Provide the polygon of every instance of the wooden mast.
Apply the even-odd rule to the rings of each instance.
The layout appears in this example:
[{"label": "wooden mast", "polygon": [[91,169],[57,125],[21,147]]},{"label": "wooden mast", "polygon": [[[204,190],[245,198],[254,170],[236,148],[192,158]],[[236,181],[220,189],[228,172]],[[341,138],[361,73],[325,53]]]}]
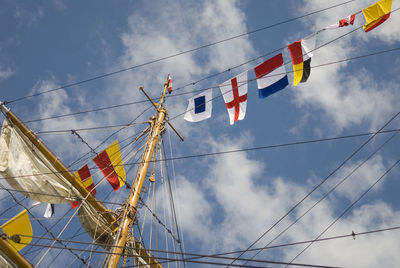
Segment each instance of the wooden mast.
[{"label": "wooden mast", "polygon": [[[120,233],[118,229],[117,221],[112,212],[103,206],[83,185],[80,181],[76,180],[75,176],[67,169],[64,165],[40,140],[20,119],[0,102],[0,108],[5,113],[7,117],[39,150],[54,166],[68,181],[86,200],[108,223],[112,229],[114,233]],[[166,87],[164,89],[163,96],[158,107],[158,111],[159,115],[157,119],[152,121],[153,125],[152,135],[154,142],[150,142],[146,148],[151,148],[147,155],[151,155],[158,140],[158,136],[164,128],[164,120],[166,112],[165,108],[162,107],[162,103],[164,99]],[[16,251],[11,246],[8,242],[0,238],[0,249],[4,254],[6,256],[20,267],[32,267],[32,265]],[[133,240],[132,242],[135,246],[140,258],[147,263],[154,267],[162,267],[142,246],[141,244]],[[146,167],[143,173],[145,175],[152,156],[145,158]],[[136,207],[139,195],[133,195],[134,204],[136,209]],[[141,189],[142,187],[145,176],[143,176],[141,186],[135,184],[134,188]],[[158,133],[155,136],[154,133]]]},{"label": "wooden mast", "polygon": [[14,263],[17,267],[26,268],[31,268],[34,266],[33,265],[29,263],[26,259],[21,256],[17,250],[6,241],[7,240],[2,238],[4,237],[0,237],[0,249],[9,260]]},{"label": "wooden mast", "polygon": [[[159,103],[154,103],[141,86],[140,89],[146,96],[157,110],[157,117],[150,118],[152,127],[151,129],[151,133],[146,143],[145,149],[143,153],[141,162],[139,165],[134,179],[132,188],[126,202],[126,212],[121,212],[122,220],[120,226],[120,230],[115,241],[114,247],[112,248],[111,255],[108,261],[107,267],[112,268],[117,267],[120,258],[123,252],[123,250],[128,241],[129,232],[134,222],[137,210],[137,205],[147,173],[150,164],[153,156],[154,151],[161,135],[165,128],[165,122],[169,123],[165,118],[167,111],[162,105],[164,101],[167,87],[168,87],[168,79],[164,86],[163,92],[161,97]],[[163,267],[154,259],[148,263],[149,267]]]},{"label": "wooden mast", "polygon": [[[5,113],[7,117],[39,150],[54,166],[58,172],[60,172],[68,181],[86,200],[98,213],[104,217],[113,230],[117,230],[116,220],[113,214],[100,203],[83,185],[80,181],[76,180],[75,176],[67,169],[64,165],[41,141],[22,121],[1,102],[0,103],[0,108]],[[0,249],[6,256],[20,267],[34,267],[29,262],[18,253],[7,241],[0,238]]]},{"label": "wooden mast", "polygon": [[[63,164],[40,140],[17,116],[8,109],[0,101],[0,107],[6,114],[8,119],[17,127],[21,130],[24,134],[54,166],[72,185],[86,200],[91,205],[105,218],[117,235],[115,244],[112,249],[111,256],[108,260],[108,267],[117,267],[119,259],[126,244],[129,231],[133,224],[136,214],[137,205],[139,198],[153,154],[155,148],[164,129],[165,122],[167,122],[183,142],[183,139],[171,124],[165,118],[167,111],[162,105],[164,101],[168,82],[164,86],[163,92],[161,97],[159,103],[154,103],[146,93],[142,87],[140,88],[157,110],[157,117],[151,117],[151,134],[146,144],[141,163],[138,168],[134,181],[133,186],[127,200],[127,213],[122,218],[121,224],[119,230],[116,219],[113,214],[100,203],[75,177]],[[33,266],[17,252],[4,240],[0,238],[0,250],[20,267],[31,267]],[[137,248],[138,257],[145,261],[150,267],[162,267],[142,246],[142,245],[134,240],[132,242]]]}]

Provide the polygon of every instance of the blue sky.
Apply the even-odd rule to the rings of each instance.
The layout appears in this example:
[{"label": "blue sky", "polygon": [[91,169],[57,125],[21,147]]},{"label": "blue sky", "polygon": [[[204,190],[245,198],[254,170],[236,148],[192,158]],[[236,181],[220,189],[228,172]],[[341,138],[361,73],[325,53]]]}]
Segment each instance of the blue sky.
[{"label": "blue sky", "polygon": [[[167,99],[165,105],[172,123],[185,138],[183,144],[169,129],[164,137],[170,158],[372,132],[378,129],[399,111],[399,57],[398,51],[312,69],[309,81],[295,87],[290,84],[287,88],[265,99],[259,99],[255,81],[249,82],[246,118],[231,127],[222,97],[213,100],[213,113],[210,119],[196,123],[185,122],[181,115],[186,109],[187,99],[196,94],[190,92],[213,87],[213,97],[219,95],[218,85],[245,70],[250,70],[249,77],[254,77],[251,69],[262,61],[261,59],[185,88],[181,87],[213,74],[218,73],[285,46],[372,4],[373,0],[358,0],[310,16],[212,46],[107,77],[12,103],[8,105],[24,122],[31,120],[138,101],[145,99],[138,89],[141,84],[153,98],[159,95],[168,73],[173,76],[174,94],[189,93]],[[283,1],[121,1],[117,3],[104,1],[69,2],[60,0],[27,2],[2,0],[0,12],[0,100],[8,101],[137,65],[221,40],[345,2],[337,0]],[[169,170],[174,180],[175,195],[186,251],[206,254],[245,249],[369,138],[363,137],[211,156],[169,161]],[[274,244],[313,239],[398,159],[399,138],[395,137],[388,144]],[[392,267],[399,263],[398,230],[373,235],[314,244],[295,262],[353,267]],[[332,236],[400,226],[400,203],[397,192],[399,185],[399,169],[395,168],[324,235]],[[312,66],[400,47],[400,15],[394,11],[389,20],[369,33],[359,30],[315,51]],[[148,102],[103,111],[34,122],[28,124],[34,131],[67,130],[128,123],[148,107]],[[264,246],[382,144],[392,133],[379,135],[348,162],[291,214],[275,227],[256,247]],[[62,135],[39,135],[67,165],[88,151],[88,147],[70,133]],[[288,262],[303,248],[299,246],[264,252],[255,258]],[[324,31],[317,36],[317,47],[362,25],[365,19],[359,14],[353,27]],[[125,188],[103,200],[111,189],[106,183],[99,186],[99,200],[122,203],[129,190]],[[108,129],[100,131],[78,132],[93,148],[115,130]],[[119,133],[118,139],[122,140],[142,131],[145,125],[139,125]],[[68,266],[75,257],[64,251],[56,260]],[[80,226],[76,218],[62,237],[67,238]],[[57,205],[55,218],[60,217],[69,209],[68,205]],[[137,122],[146,122],[155,111],[151,109],[138,118]],[[6,198],[0,206],[3,210],[12,204],[12,198]],[[19,212],[17,207],[1,216],[1,220]],[[386,129],[397,129],[400,122],[397,117]],[[44,208],[42,204],[32,210],[40,218]],[[58,251],[51,252],[42,265],[50,263]],[[28,258],[35,264],[41,255],[30,254]],[[284,61],[291,60],[288,51],[284,50]],[[399,1],[394,0],[392,10],[400,7]],[[100,174],[93,174],[95,181],[101,180]],[[128,173],[128,182],[134,175],[134,170]],[[71,267],[79,267],[82,263],[75,261]],[[160,209],[166,206],[160,196]],[[50,227],[55,219],[44,223]],[[8,194],[1,190],[1,199]],[[168,149],[170,140],[174,150]],[[78,238],[89,241],[87,236]]]}]

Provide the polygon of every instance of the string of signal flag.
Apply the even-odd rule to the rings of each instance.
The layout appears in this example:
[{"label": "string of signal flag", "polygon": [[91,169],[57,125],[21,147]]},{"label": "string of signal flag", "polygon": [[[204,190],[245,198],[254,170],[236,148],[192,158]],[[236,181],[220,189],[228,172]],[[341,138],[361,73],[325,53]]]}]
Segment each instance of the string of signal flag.
[{"label": "string of signal flag", "polygon": [[[259,91],[259,97],[264,98],[281,90],[288,86],[288,77],[283,64],[283,57],[281,52],[259,65],[253,69],[255,74]],[[224,98],[225,104],[227,108],[231,124],[243,119],[245,115],[247,102],[247,83],[242,83],[247,80],[248,71],[245,71],[231,79],[220,85],[220,89]],[[313,55],[312,51],[315,50],[316,39],[318,32],[292,43],[288,47],[293,63],[293,85],[306,82],[311,72],[311,59]],[[123,169],[122,158],[119,151],[118,143],[117,141],[93,159],[113,187],[116,192],[125,181],[125,173]],[[205,119],[211,117],[211,102],[207,101],[212,97],[212,88],[190,99],[187,113],[184,118],[189,121],[200,121]],[[391,10],[391,0],[382,0],[367,8],[362,11],[367,21],[363,28],[367,32],[379,25],[389,18]],[[86,165],[78,171],[76,177],[81,180],[85,187],[90,191],[94,184]],[[336,28],[353,25],[355,17],[355,13],[344,20],[340,20]],[[169,94],[172,90],[172,81],[169,74],[167,81]],[[368,9],[375,12],[372,16],[373,20],[368,23]],[[384,14],[376,13],[376,7],[383,5]],[[23,217],[27,216],[27,211],[23,211],[21,215]],[[114,156],[121,160],[120,162],[112,158]],[[326,29],[335,28],[332,26],[328,26]],[[116,161],[119,166],[113,166]],[[390,2],[389,12],[387,11]]]},{"label": "string of signal flag", "polygon": [[[293,86],[297,86],[300,83],[305,83],[309,78],[311,71],[311,59],[316,48],[316,40],[319,33],[325,30],[340,28],[354,24],[357,14],[363,13],[366,23],[362,26],[365,32],[368,32],[380,25],[390,17],[391,12],[392,0],[380,0],[374,4],[339,21],[338,23],[327,26],[316,32],[290,44],[286,47],[290,52],[293,69]],[[284,66],[283,53],[280,52],[252,69],[256,78],[259,98],[265,98],[285,88],[289,85],[288,76]],[[248,72],[251,70],[247,70],[219,85],[228,113],[231,125],[240,120],[244,119],[246,113],[248,85]],[[187,109],[185,113],[184,119],[191,122],[198,122],[210,118],[212,113],[212,88],[211,88],[189,99]]]}]

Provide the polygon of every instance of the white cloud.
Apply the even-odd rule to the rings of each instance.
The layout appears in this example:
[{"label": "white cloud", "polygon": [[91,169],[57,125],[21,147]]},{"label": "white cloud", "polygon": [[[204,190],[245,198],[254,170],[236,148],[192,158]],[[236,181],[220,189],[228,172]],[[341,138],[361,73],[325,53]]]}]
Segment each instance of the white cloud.
[{"label": "white cloud", "polygon": [[[227,251],[246,248],[268,229],[310,190],[312,186],[293,182],[289,178],[271,177],[267,174],[268,164],[251,158],[247,152],[217,156],[207,162],[207,166],[209,170],[198,183],[196,176],[190,180],[179,178],[178,195],[182,195],[180,201],[186,242],[201,246],[203,251],[210,250]],[[395,265],[400,260],[397,254],[399,247],[392,232],[358,237],[354,240],[350,238],[316,243],[295,261],[302,263],[356,267],[378,267],[384,251],[387,257],[384,261],[387,267]],[[272,245],[313,239],[336,219],[338,215],[384,172],[385,168],[381,157],[375,157],[350,178],[348,183],[344,184],[335,191],[336,198],[328,198],[323,201],[291,228]],[[397,226],[400,220],[400,211],[395,210],[381,200],[372,200],[367,204],[357,205],[331,228],[323,237],[350,234],[352,230],[359,232]],[[315,203],[321,196],[317,194],[309,197],[289,216],[268,233],[256,247],[264,246]],[[246,134],[231,140],[223,138],[206,141],[216,151],[238,149],[248,146],[252,139],[250,135]],[[282,261],[290,261],[304,246],[285,247],[279,250]],[[360,163],[356,163],[340,171],[337,177],[331,179],[330,186]],[[257,257],[271,259],[270,250],[267,250]],[[344,205],[341,195],[349,199]],[[377,190],[381,186],[377,186],[373,191]]]},{"label": "white cloud", "polygon": [[14,71],[9,67],[5,68],[1,66],[0,67],[0,80],[2,80],[6,79],[10,77],[14,74]]},{"label": "white cloud", "polygon": [[351,74],[344,74],[334,68],[312,69],[312,76],[305,86],[301,85],[295,90],[296,96],[296,102],[301,106],[311,105],[314,108],[323,110],[326,116],[333,120],[331,128],[340,131],[354,124],[359,125],[366,121],[374,130],[383,124],[383,119],[387,120],[394,112],[398,104],[398,94],[392,91],[390,87],[386,86],[378,86],[376,82],[370,78],[367,72],[362,70]]},{"label": "white cloud", "polygon": [[[42,95],[37,104],[37,112],[35,112],[35,119],[40,118],[46,118],[60,115],[61,114],[69,114],[75,112],[78,106],[78,110],[87,109],[84,98],[79,95],[68,94],[65,89],[57,90],[56,94],[51,93]],[[40,129],[41,131],[58,130],[76,130],[76,129],[107,125],[110,121],[108,113],[101,116],[97,114],[85,114],[78,117],[71,116],[53,120],[45,120],[34,123],[34,129]],[[71,156],[74,160],[78,156],[85,153],[90,150],[82,143],[78,137],[70,133],[61,135],[42,135],[41,137],[46,140],[51,148],[56,152],[56,155],[62,154],[63,159],[69,159]],[[33,93],[48,91],[59,87],[61,85],[53,78],[49,80],[42,80],[36,83],[32,90]],[[97,144],[100,137],[93,133],[78,132],[88,144]]]},{"label": "white cloud", "polygon": [[[141,12],[135,12],[129,19],[129,29],[121,37],[124,47],[124,51],[121,62],[124,67],[132,66],[174,54],[240,33],[246,32],[245,15],[238,6],[237,1],[209,1],[182,3],[171,1],[167,3],[158,1],[147,2]],[[200,53],[192,52],[136,69],[120,75],[117,80],[111,83],[118,89],[117,93],[113,91],[114,97],[121,98],[143,99],[144,95],[138,92],[139,85],[143,85],[150,95],[159,96],[168,73],[172,75],[174,88],[190,83],[213,72],[224,70],[237,64],[245,61],[255,52],[248,39],[246,37],[224,43],[224,47],[218,45],[202,49]],[[169,98],[166,103],[171,117],[184,112],[186,108],[186,102],[181,98]],[[189,134],[194,124],[186,124],[181,117],[173,121],[175,127],[182,130],[184,135]],[[131,111],[134,115],[139,109],[135,106]],[[164,9],[158,9],[161,4]],[[176,14],[185,14],[185,16],[180,16]],[[230,18],[234,16],[234,21]],[[183,91],[174,91],[178,93]]]},{"label": "white cloud", "polygon": [[[215,157],[206,164],[209,171],[201,178],[201,183],[195,183],[196,179],[192,179],[190,183],[185,182],[183,187],[178,187],[178,195],[185,196],[182,208],[183,230],[190,231],[190,236],[186,236],[186,239],[194,240],[204,248],[223,249],[227,251],[249,245],[253,241],[268,227],[272,225],[292,204],[294,199],[299,199],[304,192],[299,186],[289,183],[282,178],[270,178],[264,175],[265,166],[262,162],[250,159],[246,153],[234,153]],[[231,140],[221,138],[217,140],[210,140],[206,143],[217,151],[239,149],[251,142],[251,135],[246,134]],[[277,233],[278,228],[273,230],[267,237]]]},{"label": "white cloud", "polygon": [[26,24],[30,26],[36,23],[44,16],[45,12],[44,8],[40,7],[38,7],[32,8],[27,6],[21,5],[16,5],[14,13],[14,17],[20,21],[21,25]]},{"label": "white cloud", "polygon": [[63,0],[53,0],[53,4],[56,9],[58,10],[62,10],[66,9],[66,6]]},{"label": "white cloud", "polygon": [[[207,1],[196,3],[182,3],[158,1],[144,2],[141,10],[133,13],[128,20],[128,29],[120,35],[124,49],[119,61],[118,66],[112,65],[109,70],[121,69],[121,66],[128,67],[166,56],[208,43],[213,39],[217,40],[239,33],[246,32],[245,16],[235,1]],[[245,61],[255,51],[247,38],[242,38],[228,43],[228,47],[215,46],[204,49],[202,53],[189,53],[167,60],[122,73],[107,80],[104,90],[101,95],[87,96],[83,90],[80,94],[72,94],[79,89],[58,90],[56,94],[44,94],[40,99],[38,112],[34,118],[48,117],[88,109],[91,103],[95,103],[96,107],[137,101],[145,99],[144,95],[137,89],[141,84],[151,96],[159,96],[168,73],[171,73],[175,88],[215,71],[220,71],[238,63]],[[60,120],[52,120],[44,121],[34,129],[73,129],[81,127],[127,123],[137,116],[145,109],[150,106],[149,102],[125,107],[124,112],[120,112],[115,109],[93,114],[79,115],[79,117],[65,117]],[[171,116],[184,112],[186,108],[186,102],[176,98],[170,98],[165,102]],[[52,78],[47,81],[40,81],[35,85],[34,92],[40,92],[59,87],[57,80]],[[192,131],[195,126],[186,122],[181,117],[171,123],[185,136]],[[91,145],[96,144],[100,140],[99,136],[90,133],[83,138]],[[140,122],[147,121],[149,112],[137,120]],[[71,145],[75,139],[62,137],[67,144]],[[50,137],[54,144],[61,149],[62,145]],[[229,19],[231,14],[235,14],[235,20]],[[186,14],[179,17],[175,14]],[[163,9],[155,8],[163,5]],[[151,116],[155,110],[151,108]]]},{"label": "white cloud", "polygon": [[[212,219],[210,216],[212,213],[212,209],[211,205],[207,200],[207,199],[201,191],[197,191],[201,188],[201,183],[198,183],[191,181],[190,182],[186,179],[180,176],[177,181],[177,186],[175,194],[175,201],[180,212],[181,212],[180,217],[182,220],[183,227],[185,227],[193,231],[190,232],[190,236],[184,237],[191,241],[196,240],[201,241],[205,237],[212,239],[212,237],[209,237],[210,232],[209,228],[212,223]],[[163,204],[167,205],[166,199]]]},{"label": "white cloud", "polygon": [[[368,188],[384,173],[387,168],[383,163],[382,157],[378,155],[367,162],[354,172],[352,176],[348,177],[345,182],[338,187],[334,193],[340,197],[345,197],[350,200],[355,200],[363,192]],[[332,187],[347,176],[361,164],[361,160],[359,162],[346,166],[339,170],[335,177],[329,180],[327,187]],[[382,184],[377,184],[373,189],[372,187],[372,192],[376,191],[381,188]]]},{"label": "white cloud", "polygon": [[[381,233],[359,236],[358,235],[354,241],[351,237],[343,239],[339,239],[326,242],[317,242],[313,245],[294,262],[298,262],[336,266],[357,267],[395,267],[400,260],[400,258],[397,253],[400,249],[396,235],[392,232],[383,232]],[[353,231],[356,233],[389,227],[398,226],[400,218],[400,211],[395,211],[383,202],[378,201],[371,204],[367,204],[355,209],[334,225],[323,237],[349,234]],[[308,220],[302,221],[300,225],[298,223],[298,234],[303,233],[304,239],[312,239],[324,229],[326,225],[319,222],[318,218],[308,217]],[[305,245],[286,251],[287,260],[291,260]],[[328,215],[329,221],[333,221],[332,215],[328,211],[322,212]],[[292,235],[292,240],[298,240],[298,235]]]},{"label": "white cloud", "polygon": [[[268,176],[268,163],[263,163],[246,152],[216,156],[207,161],[208,170],[201,180],[196,182],[189,176],[178,175],[177,200],[180,208],[186,240],[208,250],[225,250],[246,248],[310,190],[306,185],[289,182],[289,178]],[[216,40],[246,31],[245,17],[235,1],[209,1],[185,3],[148,1],[140,12],[135,12],[129,19],[129,29],[120,36],[125,48],[119,62],[126,67],[169,55]],[[324,111],[326,117],[333,122],[332,128],[341,129],[366,122],[373,127],[396,107],[395,93],[387,89],[377,90],[381,85],[369,78],[368,70],[361,69],[351,74],[343,74],[342,70],[347,67],[346,62],[323,69],[313,69],[309,82],[294,89],[297,105]],[[153,95],[158,96],[168,73],[173,75],[174,85],[181,85],[215,71],[220,71],[246,60],[255,52],[250,42],[245,38],[208,48],[203,54],[191,53],[121,74],[107,84],[108,92],[98,97],[99,103],[123,103],[144,98],[136,88],[141,84]],[[343,265],[354,267],[378,266],[384,251],[388,257],[386,267],[398,264],[398,244],[394,238],[383,235],[375,239],[367,237],[329,243],[324,246],[314,246],[297,261]],[[385,203],[375,201],[359,208],[336,225],[330,234],[356,232],[393,225],[400,219],[400,215]],[[324,202],[285,235],[285,240],[296,241],[311,238],[335,218],[336,200],[332,199]],[[69,117],[62,120],[43,121],[38,129],[70,129],[95,125],[127,121],[137,115],[149,104],[136,105],[116,119],[112,111],[103,113],[100,121],[97,117],[89,115],[77,118]],[[38,104],[38,118],[73,112],[76,107],[84,107],[87,96],[74,96],[60,89],[57,94],[45,94]],[[201,133],[203,141],[199,147],[207,147],[214,151],[238,149],[250,146],[254,137],[248,133],[243,133],[232,140],[222,137],[215,140],[204,140],[209,130],[205,127]],[[377,158],[358,174],[359,182],[337,192],[348,198],[355,197],[363,180],[372,181],[375,174],[380,173],[384,167],[381,159]],[[344,40],[316,55],[312,64],[320,63],[352,55],[356,49],[346,45],[350,41]],[[74,137],[57,137],[57,141],[50,139],[57,150],[64,151],[67,147],[71,157],[78,155],[79,148],[86,151]],[[34,93],[58,87],[57,81],[51,79],[47,81],[41,81],[35,86]],[[171,98],[166,102],[172,113],[186,110],[186,103]],[[267,242],[291,222],[287,218],[267,235],[263,242]],[[186,134],[191,133],[193,125],[177,120],[176,122]],[[315,198],[311,197],[304,204],[296,215],[315,202]],[[94,145],[99,138],[90,134],[84,138]],[[295,251],[285,249],[283,253],[290,259]],[[226,113],[218,116],[228,122]],[[166,9],[155,9],[161,2]],[[321,7],[328,5],[326,1],[319,1]],[[352,250],[358,258],[351,258]],[[306,113],[303,118],[307,119],[311,113]],[[365,257],[365,252],[372,252],[370,256]],[[348,15],[345,9],[342,16]],[[112,200],[119,198],[113,195]],[[181,16],[170,14],[186,14]],[[316,19],[323,20],[322,16]]]}]

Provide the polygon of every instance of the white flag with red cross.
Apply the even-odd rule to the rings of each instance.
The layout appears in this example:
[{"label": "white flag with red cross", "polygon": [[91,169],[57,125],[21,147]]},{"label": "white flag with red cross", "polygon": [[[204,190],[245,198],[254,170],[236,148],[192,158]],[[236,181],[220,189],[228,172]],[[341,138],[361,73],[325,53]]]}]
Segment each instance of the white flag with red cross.
[{"label": "white flag with red cross", "polygon": [[247,71],[244,72],[229,80],[220,85],[219,87],[223,96],[228,112],[230,120],[230,124],[232,125],[239,120],[244,119],[246,111],[247,99],[247,90],[248,86],[247,75]]}]

